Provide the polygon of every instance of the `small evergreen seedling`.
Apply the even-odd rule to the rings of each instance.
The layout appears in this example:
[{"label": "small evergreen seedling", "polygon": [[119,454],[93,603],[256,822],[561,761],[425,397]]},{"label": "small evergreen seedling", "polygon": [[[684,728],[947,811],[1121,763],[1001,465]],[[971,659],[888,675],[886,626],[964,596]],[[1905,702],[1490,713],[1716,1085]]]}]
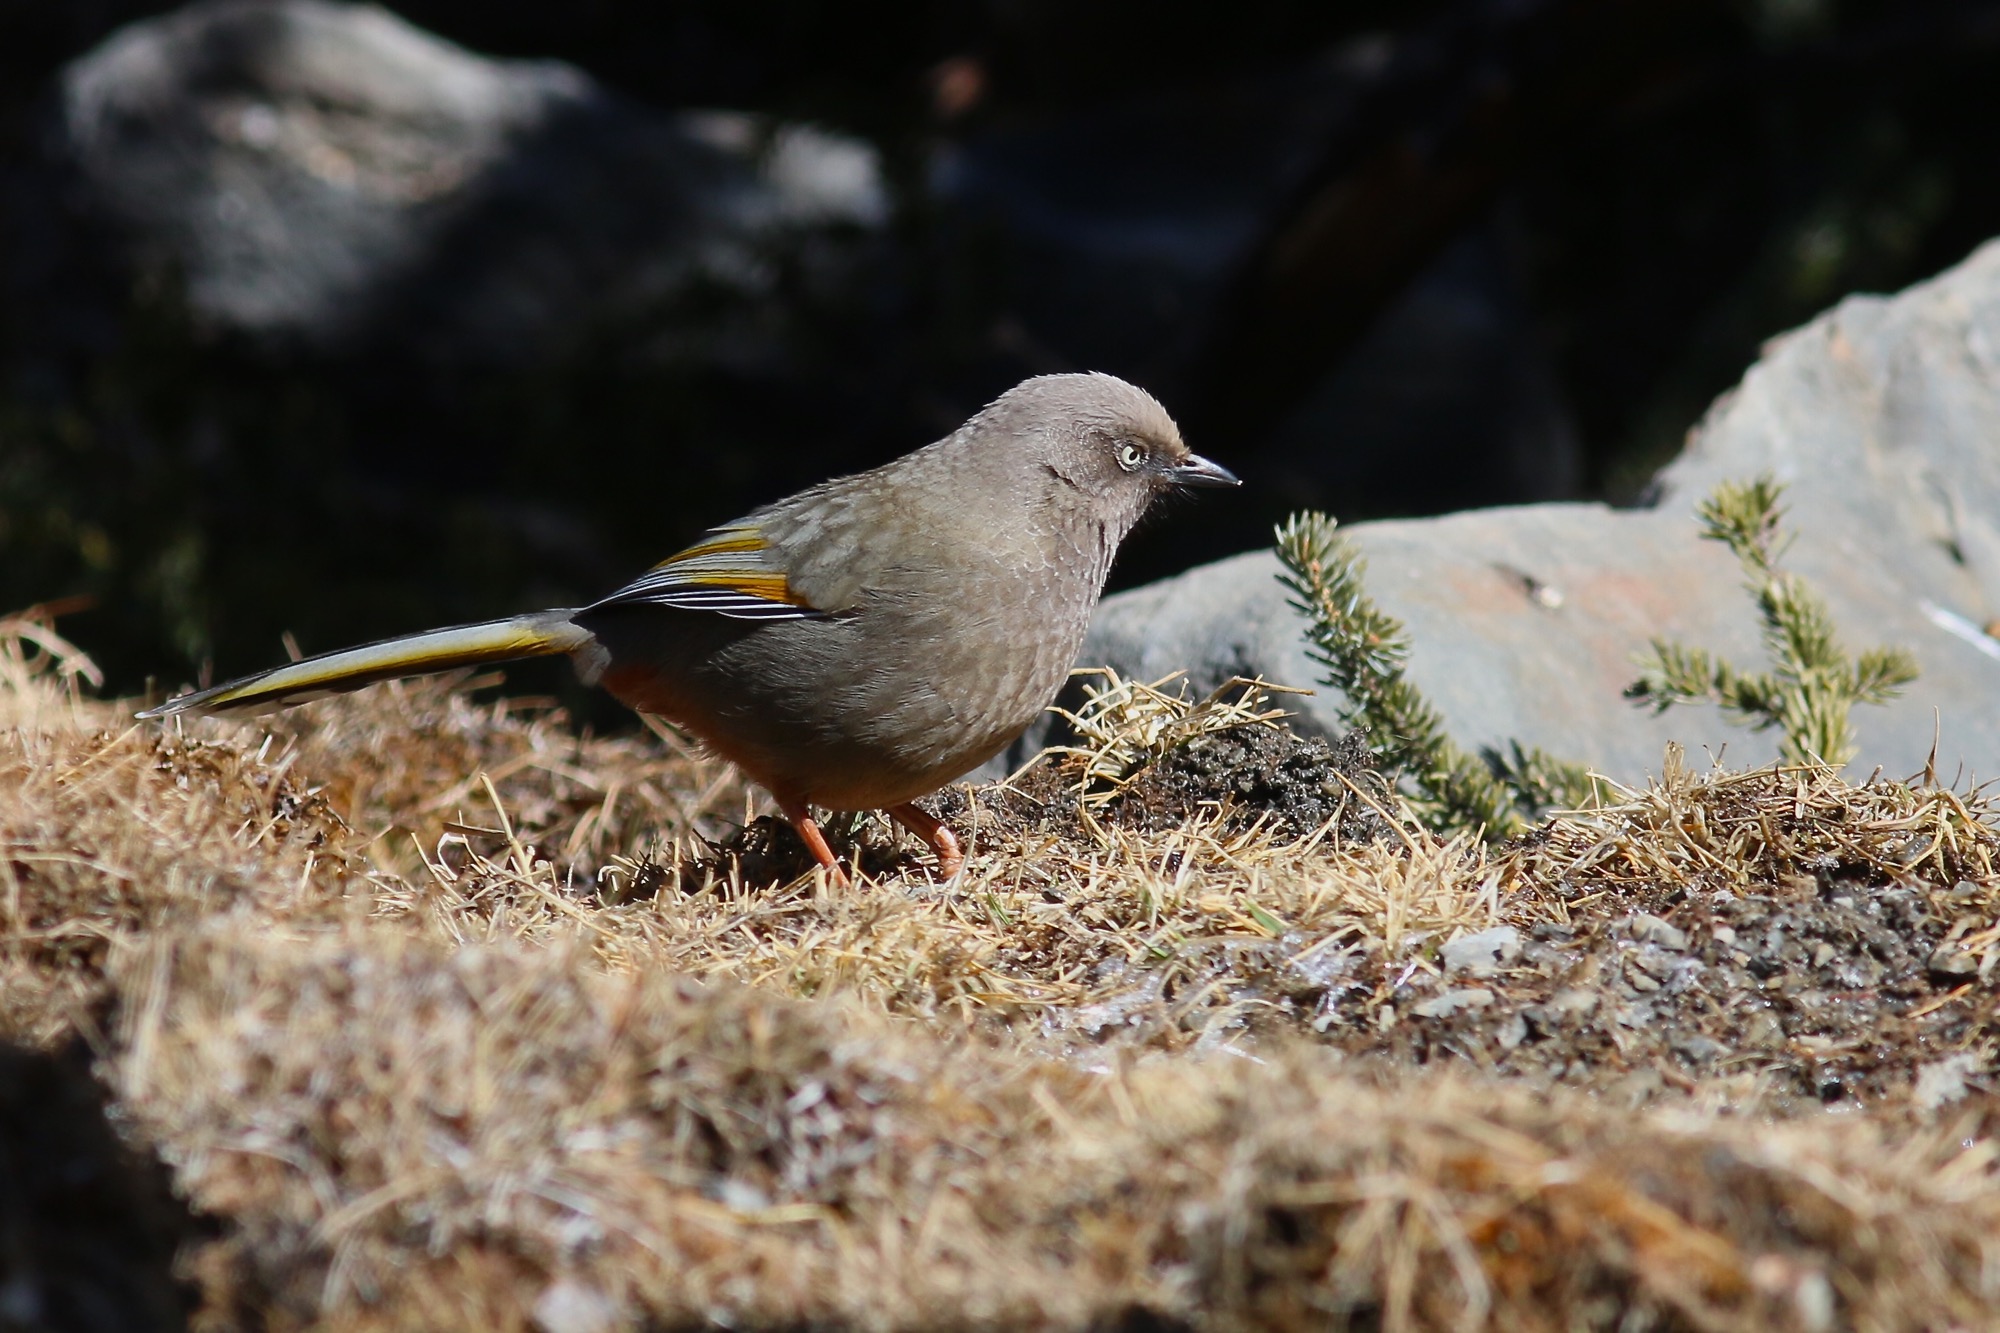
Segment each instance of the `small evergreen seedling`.
[{"label": "small evergreen seedling", "polygon": [[1906,649],[1879,646],[1850,659],[1839,644],[1826,603],[1802,579],[1779,568],[1777,561],[1787,543],[1782,533],[1781,486],[1767,474],[1747,483],[1722,483],[1697,508],[1705,538],[1725,544],[1736,555],[1761,616],[1763,641],[1774,669],[1750,676],[1704,650],[1657,639],[1637,681],[1627,688],[1625,696],[1660,713],[1677,704],[1712,702],[1755,730],[1782,730],[1781,758],[1788,764],[1845,764],[1856,751],[1850,712],[1856,704],[1884,704],[1918,676],[1918,665]]},{"label": "small evergreen seedling", "polygon": [[1327,670],[1322,682],[1345,697],[1341,715],[1346,724],[1363,729],[1383,769],[1400,774],[1419,817],[1435,829],[1478,828],[1489,837],[1507,837],[1523,828],[1526,817],[1548,809],[1581,804],[1591,788],[1585,770],[1514,742],[1508,755],[1473,756],[1448,738],[1440,716],[1404,674],[1409,645],[1403,624],[1376,607],[1363,588],[1364,561],[1327,514],[1296,514],[1276,531],[1276,551],[1284,568],[1281,579],[1294,595],[1290,604],[1307,618],[1308,653]]}]

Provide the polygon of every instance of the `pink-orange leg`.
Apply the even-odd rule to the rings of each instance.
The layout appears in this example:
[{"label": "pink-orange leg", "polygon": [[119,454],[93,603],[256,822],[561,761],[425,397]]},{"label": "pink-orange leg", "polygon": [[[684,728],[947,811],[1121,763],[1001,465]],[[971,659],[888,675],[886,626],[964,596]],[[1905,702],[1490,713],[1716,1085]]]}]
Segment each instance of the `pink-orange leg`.
[{"label": "pink-orange leg", "polygon": [[938,858],[941,878],[948,880],[957,875],[962,867],[964,858],[957,840],[946,825],[913,803],[888,808],[887,813],[899,823],[933,848]]},{"label": "pink-orange leg", "polygon": [[831,882],[838,887],[848,887],[850,882],[843,868],[831,850],[806,804],[780,798],[779,802],[781,809],[819,864],[827,870]]}]

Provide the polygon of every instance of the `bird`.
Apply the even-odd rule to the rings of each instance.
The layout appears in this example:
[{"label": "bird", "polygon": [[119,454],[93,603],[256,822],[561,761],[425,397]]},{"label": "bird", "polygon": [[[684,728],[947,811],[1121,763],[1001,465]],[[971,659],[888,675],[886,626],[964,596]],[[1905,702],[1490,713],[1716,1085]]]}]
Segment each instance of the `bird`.
[{"label": "bird", "polygon": [[1053,701],[1075,661],[1121,542],[1160,497],[1185,488],[1237,486],[1231,471],[1190,451],[1169,413],[1150,393],[1106,373],[1038,375],[1009,389],[945,437],[875,468],[815,485],[715,528],[607,596],[589,604],[428,631],[311,657],[176,697],[137,716],[269,711],[389,679],[540,656],[569,655],[581,680],[681,728],[766,790],[833,882],[847,881],[812,812],[882,810],[930,847],[947,882],[960,872],[964,856],[950,828],[916,804],[1003,750]]}]

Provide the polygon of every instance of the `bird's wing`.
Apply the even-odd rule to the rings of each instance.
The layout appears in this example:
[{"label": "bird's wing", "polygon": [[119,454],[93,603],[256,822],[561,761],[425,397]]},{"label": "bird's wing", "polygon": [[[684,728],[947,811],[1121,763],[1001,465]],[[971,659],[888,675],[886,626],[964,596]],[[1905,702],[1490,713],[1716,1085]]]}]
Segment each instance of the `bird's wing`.
[{"label": "bird's wing", "polygon": [[699,542],[667,558],[639,578],[594,604],[588,611],[619,606],[654,605],[709,612],[733,618],[757,620],[820,618],[827,614],[793,589],[780,555],[757,525],[746,523],[712,529]]}]

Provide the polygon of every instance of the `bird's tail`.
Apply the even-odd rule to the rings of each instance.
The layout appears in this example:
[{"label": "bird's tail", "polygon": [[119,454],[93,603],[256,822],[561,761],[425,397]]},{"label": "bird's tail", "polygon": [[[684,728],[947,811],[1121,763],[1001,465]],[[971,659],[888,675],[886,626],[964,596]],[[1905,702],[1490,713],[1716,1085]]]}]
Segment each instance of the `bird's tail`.
[{"label": "bird's tail", "polygon": [[593,635],[571,622],[571,611],[557,610],[464,626],[440,629],[312,657],[178,697],[137,715],[147,720],[189,712],[265,712],[355,689],[383,680],[517,659],[575,652],[592,644]]}]

